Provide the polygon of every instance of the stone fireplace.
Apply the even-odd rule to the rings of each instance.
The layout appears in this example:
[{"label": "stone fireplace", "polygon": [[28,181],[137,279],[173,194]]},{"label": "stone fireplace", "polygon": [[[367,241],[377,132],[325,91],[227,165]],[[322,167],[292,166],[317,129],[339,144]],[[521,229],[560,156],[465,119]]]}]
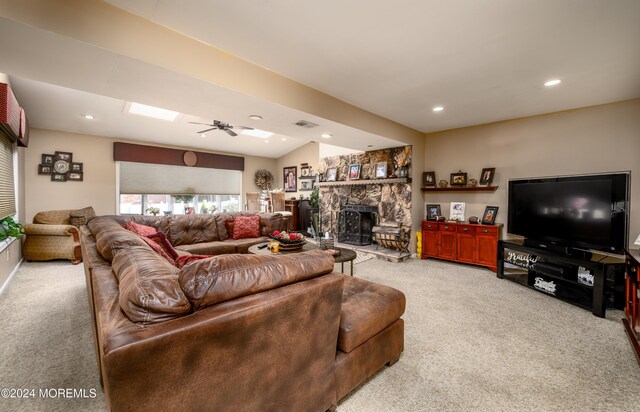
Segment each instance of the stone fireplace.
[{"label": "stone fireplace", "polygon": [[[330,236],[336,238],[338,242],[359,245],[371,244],[371,229],[374,225],[386,222],[399,222],[403,227],[411,228],[411,206],[412,196],[410,179],[400,178],[399,168],[411,166],[411,146],[399,147],[355,154],[330,157],[321,159],[319,169],[324,173],[328,168],[337,167],[337,181],[316,184],[320,191],[320,224],[322,233],[329,232]],[[358,180],[348,181],[347,177],[350,164],[361,164],[361,174]],[[387,178],[375,178],[375,166],[381,163],[387,163]],[[343,232],[343,228],[355,228],[355,221],[364,225],[364,231],[358,231],[349,235]],[[368,215],[362,215],[365,210]]]},{"label": "stone fireplace", "polygon": [[372,236],[372,228],[376,223],[376,217],[378,212],[378,208],[373,206],[353,205],[346,204],[342,206],[338,216],[338,242],[361,246],[371,244]]}]

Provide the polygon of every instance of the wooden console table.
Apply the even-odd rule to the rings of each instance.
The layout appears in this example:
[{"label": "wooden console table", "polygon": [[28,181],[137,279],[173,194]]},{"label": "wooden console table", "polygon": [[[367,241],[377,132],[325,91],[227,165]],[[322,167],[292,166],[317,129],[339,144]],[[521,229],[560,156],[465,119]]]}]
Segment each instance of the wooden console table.
[{"label": "wooden console table", "polygon": [[625,250],[626,256],[625,296],[626,297],[625,316],[622,320],[629,338],[631,344],[635,352],[638,363],[640,364],[640,332],[638,329],[638,319],[640,316],[640,263],[640,252],[636,250],[634,254],[629,250]]},{"label": "wooden console table", "polygon": [[497,252],[502,224],[494,225],[489,225],[449,222],[422,221],[422,258],[437,258],[489,267],[492,271],[497,272]]}]

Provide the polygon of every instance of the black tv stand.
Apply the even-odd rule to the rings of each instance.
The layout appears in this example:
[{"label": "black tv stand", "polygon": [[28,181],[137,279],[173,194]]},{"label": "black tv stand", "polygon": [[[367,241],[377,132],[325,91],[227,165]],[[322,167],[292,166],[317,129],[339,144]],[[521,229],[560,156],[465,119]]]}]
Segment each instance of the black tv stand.
[{"label": "black tv stand", "polygon": [[[624,304],[624,259],[570,248],[572,253],[563,253],[536,245],[522,240],[501,240],[498,245],[497,277],[511,280],[539,291],[592,311],[595,316],[604,317],[607,306],[623,309]],[[514,265],[509,271],[505,271],[505,262]]]},{"label": "black tv stand", "polygon": [[562,255],[569,256],[579,259],[591,260],[593,254],[589,251],[575,248],[568,246],[559,244],[542,242],[528,239],[524,239],[523,245],[530,248],[538,250],[544,250]]}]

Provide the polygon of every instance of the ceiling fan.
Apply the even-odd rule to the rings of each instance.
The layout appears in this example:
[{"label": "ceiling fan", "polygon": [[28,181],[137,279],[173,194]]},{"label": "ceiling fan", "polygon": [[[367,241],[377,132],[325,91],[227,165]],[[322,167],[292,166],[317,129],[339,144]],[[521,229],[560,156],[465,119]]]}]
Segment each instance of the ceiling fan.
[{"label": "ceiling fan", "polygon": [[208,123],[188,122],[192,124],[197,124],[201,125],[210,126],[210,128],[196,132],[199,134],[208,132],[214,130],[220,130],[225,132],[231,136],[237,136],[237,133],[230,129],[236,129],[253,130],[253,128],[244,126],[234,126],[228,123],[217,120],[213,120],[213,123],[209,124]]}]

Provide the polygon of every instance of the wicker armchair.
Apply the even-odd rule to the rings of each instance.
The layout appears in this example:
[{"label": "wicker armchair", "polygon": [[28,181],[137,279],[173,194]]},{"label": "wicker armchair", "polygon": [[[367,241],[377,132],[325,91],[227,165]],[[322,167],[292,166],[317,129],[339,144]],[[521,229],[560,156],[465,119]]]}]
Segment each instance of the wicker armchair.
[{"label": "wicker armchair", "polygon": [[58,259],[68,259],[74,264],[80,263],[82,259],[78,228],[70,223],[74,222],[79,226],[95,215],[92,207],[78,210],[62,210],[39,212],[33,217],[33,223],[24,225],[26,238],[23,247],[23,257],[28,261],[44,261]]}]

